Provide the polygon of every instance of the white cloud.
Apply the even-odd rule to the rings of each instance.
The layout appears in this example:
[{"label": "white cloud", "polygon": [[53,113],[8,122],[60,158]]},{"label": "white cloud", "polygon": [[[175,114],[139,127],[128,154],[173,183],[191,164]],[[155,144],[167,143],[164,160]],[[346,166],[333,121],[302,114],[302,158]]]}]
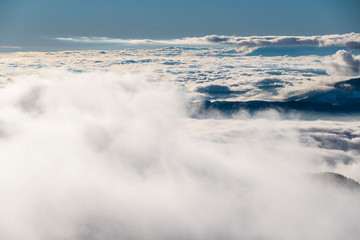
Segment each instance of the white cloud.
[{"label": "white cloud", "polygon": [[[359,193],[318,184],[307,177],[306,173],[330,170],[339,172],[351,177],[359,176],[359,154],[355,151],[320,148],[312,136],[333,130],[353,134],[349,141],[358,141],[360,129],[358,122],[285,120],[275,111],[260,113],[254,118],[243,112],[233,119],[188,119],[185,109],[186,98],[178,86],[148,79],[149,74],[121,74],[112,71],[104,72],[78,73],[54,69],[16,77],[0,90],[0,190],[1,196],[0,239],[90,239],[320,239],[357,239],[360,233],[358,226],[360,220]],[[325,159],[330,156],[345,156],[353,158],[351,164],[339,161],[330,166]],[[82,57],[70,60],[77,62]],[[339,134],[339,139],[347,136]]]},{"label": "white cloud", "polygon": [[104,37],[68,37],[70,38],[62,37],[58,37],[60,38],[56,38],[56,40],[69,41],[75,42],[102,43],[123,44],[156,44],[173,45],[180,44],[201,44],[201,40],[200,42],[197,38],[189,38],[177,39],[165,40],[143,39],[120,39]]},{"label": "white cloud", "polygon": [[258,36],[246,37],[224,36],[213,35],[202,38],[207,42],[218,43],[231,44],[244,46],[341,46],[348,47],[351,49],[360,49],[360,34],[356,33],[351,33],[342,35],[338,34],[330,35],[308,36]]},{"label": "white cloud", "polygon": [[[4,82],[17,76],[33,74],[41,70],[52,69],[60,69],[75,72],[110,71],[120,73],[135,72],[147,72],[150,78],[156,81],[164,81],[185,88],[195,99],[214,98],[203,93],[195,92],[199,88],[205,88],[210,85],[227,86],[231,91],[244,94],[234,94],[230,96],[218,95],[215,99],[222,100],[244,101],[249,100],[282,100],[294,95],[313,89],[319,89],[328,88],[327,84],[337,80],[328,77],[325,71],[326,67],[322,62],[324,58],[319,56],[279,57],[244,56],[248,53],[248,48],[229,47],[219,48],[170,47],[157,49],[128,49],[116,51],[74,51],[35,53],[29,52],[10,54],[0,59],[0,79]],[[261,80],[278,78],[282,85],[273,91],[259,88]]]},{"label": "white cloud", "polygon": [[17,46],[0,46],[0,48],[11,49],[21,49],[21,47]]},{"label": "white cloud", "polygon": [[327,57],[327,58],[324,62],[327,66],[327,70],[329,74],[351,76],[359,76],[360,74],[360,56],[355,56],[349,52],[348,52],[344,50],[340,50],[333,55],[334,56]]},{"label": "white cloud", "polygon": [[66,38],[62,37],[56,38],[58,40],[80,42],[103,43],[124,44],[152,44],[175,45],[188,45],[221,44],[227,44],[232,45],[253,47],[270,46],[333,46],[348,47],[349,49],[360,50],[360,33],[349,33],[347,34],[320,35],[312,36],[258,36],[242,37],[218,35],[210,35],[202,37],[189,37],[177,39],[164,40],[144,39],[121,39],[102,37],[82,37]]}]

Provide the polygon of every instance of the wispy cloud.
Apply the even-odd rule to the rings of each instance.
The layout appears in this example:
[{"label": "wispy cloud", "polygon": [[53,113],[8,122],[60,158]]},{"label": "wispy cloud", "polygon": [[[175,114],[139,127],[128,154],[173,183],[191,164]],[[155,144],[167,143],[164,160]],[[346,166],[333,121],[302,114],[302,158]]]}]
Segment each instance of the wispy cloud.
[{"label": "wispy cloud", "polygon": [[17,46],[0,46],[1,49],[21,49],[21,47]]},{"label": "wispy cloud", "polygon": [[207,42],[198,38],[189,38],[173,39],[165,40],[143,39],[122,39],[103,37],[72,37],[68,38],[60,37],[55,39],[57,40],[68,41],[76,42],[93,43],[100,43],[121,44],[164,44],[168,45],[187,44],[191,45],[192,44],[212,44],[209,42]]},{"label": "wispy cloud", "polygon": [[256,36],[242,37],[218,35],[210,35],[202,37],[190,37],[165,40],[143,39],[122,39],[103,37],[77,37],[67,38],[61,37],[55,39],[59,40],[77,42],[100,43],[123,44],[154,44],[193,45],[216,44],[222,44],[242,46],[318,46],[322,47],[329,46],[339,46],[346,47],[350,49],[359,50],[360,48],[360,33],[349,33],[347,34],[319,35],[313,36]]}]

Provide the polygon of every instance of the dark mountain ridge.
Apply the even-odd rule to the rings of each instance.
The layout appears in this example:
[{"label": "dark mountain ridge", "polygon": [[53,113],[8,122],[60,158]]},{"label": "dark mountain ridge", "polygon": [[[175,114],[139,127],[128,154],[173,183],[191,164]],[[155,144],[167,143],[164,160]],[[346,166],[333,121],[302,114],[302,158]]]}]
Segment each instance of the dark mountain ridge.
[{"label": "dark mountain ridge", "polygon": [[226,115],[231,115],[241,110],[247,110],[249,113],[271,109],[275,109],[281,112],[289,112],[293,111],[308,112],[327,113],[360,114],[360,77],[335,83],[332,89],[327,91],[313,91],[300,95],[292,97],[284,101],[204,101],[200,103],[193,103],[197,108],[200,115],[213,110],[218,111]]}]

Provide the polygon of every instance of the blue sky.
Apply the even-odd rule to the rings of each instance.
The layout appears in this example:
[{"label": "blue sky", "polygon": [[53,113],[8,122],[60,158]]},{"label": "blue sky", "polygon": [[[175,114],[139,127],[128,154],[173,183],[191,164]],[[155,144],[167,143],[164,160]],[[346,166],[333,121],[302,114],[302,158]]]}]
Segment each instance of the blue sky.
[{"label": "blue sky", "polygon": [[0,0],[0,45],[22,46],[24,48],[38,47],[51,48],[58,44],[66,44],[51,40],[56,37],[79,36],[104,36],[114,38],[141,38],[164,39],[207,35],[214,34],[245,36],[258,35],[309,35],[356,32],[360,32],[360,18],[358,12],[360,8],[360,0],[278,0],[274,1],[266,0],[183,0],[179,1],[169,0],[69,0]]}]

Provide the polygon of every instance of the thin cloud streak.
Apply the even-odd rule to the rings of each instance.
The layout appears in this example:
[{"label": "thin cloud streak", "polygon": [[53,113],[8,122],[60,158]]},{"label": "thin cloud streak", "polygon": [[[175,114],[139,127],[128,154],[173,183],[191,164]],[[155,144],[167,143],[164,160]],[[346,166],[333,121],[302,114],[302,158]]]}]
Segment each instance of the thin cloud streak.
[{"label": "thin cloud streak", "polygon": [[56,40],[69,41],[73,42],[94,43],[100,43],[121,44],[165,44],[174,45],[183,44],[187,45],[198,44],[207,44],[201,40],[197,38],[189,38],[175,39],[165,40],[143,39],[119,39],[104,37],[72,37],[68,38],[58,37],[60,38],[56,38]]},{"label": "thin cloud streak", "polygon": [[21,49],[21,47],[17,46],[0,46],[0,48],[7,49]]}]

